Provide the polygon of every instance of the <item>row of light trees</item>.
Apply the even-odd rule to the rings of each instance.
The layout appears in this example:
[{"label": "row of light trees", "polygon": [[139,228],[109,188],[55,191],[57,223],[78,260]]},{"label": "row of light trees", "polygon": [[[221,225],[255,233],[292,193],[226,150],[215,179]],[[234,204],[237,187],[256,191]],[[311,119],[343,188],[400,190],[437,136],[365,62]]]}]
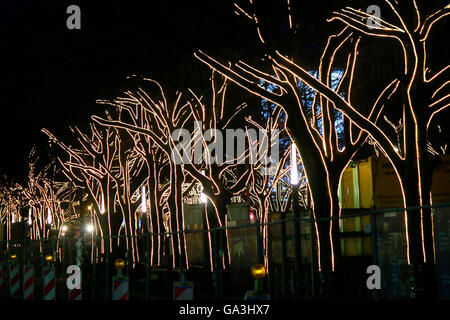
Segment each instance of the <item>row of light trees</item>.
[{"label": "row of light trees", "polygon": [[[70,221],[84,221],[83,216],[89,215],[91,231],[101,239],[99,253],[111,252],[123,245],[133,263],[142,261],[143,253],[139,243],[139,234],[151,233],[151,265],[161,265],[163,254],[172,256],[172,267],[189,268],[189,262],[186,245],[184,215],[185,203],[204,203],[207,229],[227,226],[227,205],[234,201],[244,201],[243,195],[259,222],[269,222],[269,212],[286,210],[292,194],[289,175],[291,143],[284,126],[284,113],[280,107],[255,113],[256,118],[244,113],[247,104],[239,101],[236,107],[228,96],[228,81],[218,73],[212,72],[210,80],[211,92],[204,92],[200,95],[192,91],[167,93],[157,81],[142,78],[139,86],[112,100],[98,100],[99,105],[108,106],[104,117],[94,116],[86,130],[71,126],[69,139],[61,139],[46,129],[41,130],[47,135],[55,155],[52,163],[39,171],[35,169],[37,161],[34,150],[30,157],[30,172],[27,186],[14,185],[18,192],[14,199],[21,197],[14,209],[9,208],[3,218],[10,225],[23,217],[32,228],[31,239],[45,239],[56,236],[64,237]],[[227,242],[227,231],[218,231],[221,240],[223,253],[221,265],[225,267],[231,263]],[[187,143],[175,133],[181,128],[189,129],[194,133]],[[225,162],[212,161],[226,144]],[[273,163],[269,153],[275,153],[275,147],[281,149],[279,163]],[[173,160],[174,154],[183,155],[184,163],[176,164]],[[268,227],[262,227],[261,232],[267,246]],[[295,165],[301,175],[302,169],[298,165],[296,147],[294,150]],[[224,141],[218,141],[219,132],[229,132]],[[306,206],[305,197],[300,197],[301,204]],[[26,217],[23,213],[24,207],[29,209]],[[213,249],[210,242],[210,257]],[[179,150],[180,140],[183,150]],[[57,174],[52,170],[59,168]]]},{"label": "row of light trees", "polygon": [[[431,179],[435,162],[435,153],[430,152],[429,129],[435,116],[450,106],[449,83],[449,66],[436,70],[430,70],[427,59],[428,41],[431,32],[441,19],[450,14],[450,4],[445,5],[432,12],[425,12],[415,0],[401,1],[386,0],[380,2],[383,18],[350,7],[334,12],[328,22],[340,22],[335,25],[338,31],[330,36],[317,66],[306,68],[300,63],[301,57],[294,49],[297,44],[290,41],[280,42],[278,37],[273,37],[273,30],[264,29],[264,17],[258,16],[258,6],[250,0],[246,8],[235,3],[236,13],[249,19],[255,26],[263,51],[260,57],[264,59],[266,65],[254,67],[241,60],[235,63],[223,62],[201,51],[196,53],[196,57],[243,88],[284,108],[288,116],[287,127],[290,134],[298,145],[312,195],[314,212],[317,218],[338,217],[340,212],[337,196],[341,175],[357,149],[369,138],[389,160],[394,168],[400,182],[404,207],[428,206],[431,202]],[[366,112],[352,96],[360,42],[372,37],[376,39],[391,38],[399,43],[404,66],[402,74],[394,75],[390,82],[374,98],[367,96],[366,100],[373,99],[374,103]],[[407,242],[407,259],[413,270],[413,278],[423,286],[433,286],[435,257],[431,209],[404,210]],[[326,278],[335,272],[335,256],[339,249],[333,238],[338,224],[337,220],[323,220],[317,224],[319,239],[319,267]],[[400,115],[401,125],[396,133],[401,137],[397,144],[396,136],[385,133],[379,123],[385,105],[394,94],[398,94],[403,102],[393,105]],[[286,13],[289,24],[290,39],[299,39],[292,7],[288,0]],[[303,103],[299,81],[315,91],[313,105]],[[332,74],[335,69],[344,70],[344,74],[337,87],[332,84]],[[263,89],[258,82],[261,78],[276,87],[275,91]],[[339,140],[338,129],[343,133],[342,145]],[[316,70],[319,74],[311,74],[310,69]],[[392,21],[388,21],[383,17],[393,17]],[[345,57],[339,60],[339,53]]]},{"label": "row of light trees", "polygon": [[[244,61],[233,63],[213,57],[200,50],[194,55],[212,69],[210,89],[200,93],[190,90],[166,93],[158,82],[142,78],[140,86],[113,100],[98,100],[100,104],[109,106],[105,116],[93,116],[88,130],[70,128],[76,143],[69,145],[44,128],[43,133],[63,151],[56,159],[66,179],[62,184],[51,183],[30,169],[30,184],[21,191],[30,207],[34,237],[46,237],[45,210],[57,227],[62,225],[69,217],[77,217],[70,204],[74,201],[73,189],[82,187],[86,194],[85,200],[93,204],[92,222],[100,236],[138,235],[137,223],[143,221],[144,229],[152,234],[152,264],[159,264],[165,249],[170,248],[174,266],[189,267],[185,235],[177,232],[184,229],[184,201],[192,190],[201,190],[198,199],[206,199],[214,214],[206,215],[208,228],[227,226],[227,206],[235,196],[246,192],[259,221],[268,222],[269,212],[286,210],[292,196],[292,183],[300,185],[303,201],[309,193],[312,203],[302,201],[301,205],[313,208],[317,236],[318,268],[325,280],[332,278],[336,270],[336,257],[340,251],[336,238],[341,210],[338,197],[339,184],[344,170],[362,145],[368,142],[376,146],[390,161],[400,181],[404,207],[422,207],[431,203],[431,179],[435,161],[427,133],[435,116],[449,106],[448,83],[449,66],[435,72],[427,67],[427,41],[433,26],[450,13],[450,4],[425,15],[415,0],[401,1],[384,0],[384,8],[395,20],[389,21],[352,8],[334,12],[329,22],[335,23],[339,31],[329,36],[317,66],[303,66],[290,41],[280,42],[265,28],[256,6],[251,0],[246,8],[235,3],[236,13],[250,20],[255,26],[262,48],[261,55],[251,61],[263,60],[263,64],[253,66]],[[404,67],[402,74],[395,75],[372,97],[365,98],[372,103],[367,110],[353,96],[358,87],[355,83],[361,43],[372,37],[376,39],[391,38],[399,42]],[[435,257],[431,209],[421,208],[404,212],[407,240],[407,258],[417,281],[425,276],[424,283],[433,283]],[[222,163],[210,161],[217,157],[218,131],[243,127],[259,131],[258,141],[281,141],[279,162],[269,173],[261,170],[270,166],[266,157],[240,163],[239,156],[248,161],[258,140],[246,134],[245,152]],[[246,103],[229,94],[231,82],[263,100],[263,110],[252,116]],[[400,114],[400,125],[394,134],[386,133],[381,123],[388,104]],[[125,244],[135,262],[141,258],[136,237],[126,237]],[[287,7],[290,40],[302,34],[295,26],[293,11],[288,0]],[[173,134],[182,127],[194,133],[192,139],[180,149],[180,134]],[[289,178],[291,163],[298,163],[303,179]],[[182,164],[174,164],[172,150],[188,155]],[[112,250],[116,242],[106,239],[101,250]],[[226,245],[222,262],[225,267],[231,262]],[[10,198],[7,217],[10,222],[13,202]],[[268,230],[264,227],[260,231],[265,238]],[[226,231],[220,234],[226,244]],[[376,21],[376,26],[369,24],[368,20]],[[204,161],[193,161],[200,156]]]}]

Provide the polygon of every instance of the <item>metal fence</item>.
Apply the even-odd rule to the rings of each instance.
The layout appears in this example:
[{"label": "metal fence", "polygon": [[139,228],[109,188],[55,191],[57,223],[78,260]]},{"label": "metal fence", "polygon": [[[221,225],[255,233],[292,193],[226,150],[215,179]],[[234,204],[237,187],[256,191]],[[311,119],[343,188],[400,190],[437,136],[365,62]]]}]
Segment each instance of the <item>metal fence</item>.
[{"label": "metal fence", "polygon": [[[304,211],[299,218],[294,218],[291,213],[271,215],[271,221],[265,224],[247,221],[231,223],[226,228],[228,242],[226,251],[219,245],[222,228],[204,229],[200,226],[188,228],[184,232],[189,263],[189,269],[172,268],[171,249],[160,250],[161,256],[156,260],[154,235],[148,233],[133,237],[91,237],[77,238],[63,237],[58,239],[9,241],[0,243],[2,255],[0,261],[1,266],[0,297],[4,299],[11,298],[11,272],[17,272],[10,268],[17,265],[19,289],[16,298],[25,299],[27,280],[24,267],[34,268],[34,299],[39,300],[46,298],[48,284],[46,278],[49,269],[55,269],[54,286],[56,300],[68,300],[71,292],[67,286],[67,267],[78,264],[81,268],[81,290],[82,300],[111,300],[115,289],[113,278],[117,273],[114,263],[117,258],[123,258],[126,264],[120,275],[128,278],[128,299],[172,300],[174,296],[174,282],[181,280],[193,282],[194,300],[243,299],[246,291],[254,289],[254,281],[250,273],[251,266],[260,261],[267,266],[268,275],[261,283],[263,291],[269,294],[271,299],[314,299],[318,294],[319,288],[315,263],[315,244],[310,211]],[[404,224],[404,209],[355,212],[343,212],[340,223],[338,263],[343,281],[335,283],[336,290],[340,292],[341,298],[362,299],[409,299],[409,267],[406,260],[406,244]],[[450,204],[432,207],[435,230],[436,266],[438,295],[440,299],[450,299]],[[374,263],[381,268],[382,290],[368,291],[366,284],[367,277],[366,268]],[[229,254],[231,265],[225,269],[218,268],[223,254]],[[125,246],[126,240],[133,245],[133,251]],[[111,245],[110,241],[116,242],[120,239],[121,245]],[[297,252],[301,252],[300,259],[296,259]]]}]

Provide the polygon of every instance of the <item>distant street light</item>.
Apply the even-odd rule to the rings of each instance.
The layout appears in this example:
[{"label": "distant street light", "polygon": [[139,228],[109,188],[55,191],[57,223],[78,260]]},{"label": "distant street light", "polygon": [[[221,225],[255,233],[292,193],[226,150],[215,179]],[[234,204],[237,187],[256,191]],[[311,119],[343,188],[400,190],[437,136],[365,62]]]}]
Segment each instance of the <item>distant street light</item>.
[{"label": "distant street light", "polygon": [[87,226],[86,224],[86,231],[90,233],[93,233],[94,229],[94,226],[92,224],[88,224]]}]

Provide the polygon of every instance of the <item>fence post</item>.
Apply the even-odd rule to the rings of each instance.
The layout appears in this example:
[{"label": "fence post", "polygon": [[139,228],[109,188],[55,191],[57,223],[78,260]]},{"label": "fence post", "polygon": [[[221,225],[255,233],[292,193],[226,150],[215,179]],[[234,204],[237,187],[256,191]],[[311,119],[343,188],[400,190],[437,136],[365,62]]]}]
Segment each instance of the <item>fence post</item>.
[{"label": "fence post", "polygon": [[146,248],[145,254],[146,262],[146,282],[145,299],[148,300],[149,300],[149,295],[150,285],[149,281],[150,261],[150,256],[149,252],[150,244],[149,238],[150,234],[148,232],[145,234]]},{"label": "fence post", "polygon": [[105,251],[105,273],[106,277],[105,290],[105,300],[108,300],[109,294],[109,256],[110,242],[112,242],[112,240],[109,236],[105,236],[106,240],[107,240],[106,244],[107,244]]},{"label": "fence post", "polygon": [[287,257],[287,247],[286,226],[286,213],[284,210],[281,214],[280,218],[282,219],[281,228],[281,234],[282,256],[282,274],[283,284],[284,298],[285,300],[288,296],[287,291],[288,281],[287,266],[288,262]]},{"label": "fence post", "polygon": [[[128,250],[125,254],[126,260],[126,277],[128,277],[128,293],[129,291],[128,295],[130,296],[130,274],[129,263],[129,259]],[[131,239],[132,241],[134,240],[132,239]],[[127,236],[128,238],[128,235]]]},{"label": "fence post", "polygon": [[43,238],[40,238],[40,252],[41,270],[41,288],[42,298],[43,300],[45,296],[44,273],[45,266],[44,261],[44,254],[45,256],[44,249],[44,242]]},{"label": "fence post", "polygon": [[311,298],[314,299],[315,297],[315,265],[316,257],[315,252],[316,254],[315,234],[315,230],[314,215],[312,209],[309,210],[310,214],[310,247],[311,253],[310,251],[311,257]]},{"label": "fence post", "polygon": [[217,233],[215,229],[212,229],[213,237],[212,236],[213,241],[212,245],[213,253],[213,283],[215,294],[215,296],[216,300],[220,300],[220,290],[219,286],[218,262],[217,241]]},{"label": "fence post", "polygon": [[92,285],[92,300],[95,300],[96,279],[96,269],[97,251],[97,238],[92,235],[92,242],[91,242],[93,246],[93,266]]},{"label": "fence post", "polygon": [[[63,279],[66,279],[67,274],[66,273],[66,257],[65,253],[66,249],[66,239],[64,235],[62,238],[62,272],[64,275]],[[67,287],[66,281],[63,281],[62,286],[62,300],[66,300],[66,285]]]},{"label": "fence post", "polygon": [[257,263],[264,263],[262,246],[261,233],[261,227],[260,220],[258,219],[256,219],[256,225],[255,223],[256,233],[256,237]]},{"label": "fence post", "polygon": [[[371,232],[372,252],[372,264],[378,266],[378,256],[377,235],[377,216],[373,209],[371,212]],[[373,294],[373,298],[376,300],[378,299],[377,290],[372,290]]]},{"label": "fence post", "polygon": [[292,204],[294,219],[294,234],[295,256],[295,264],[294,287],[294,299],[296,300],[300,299],[301,295],[300,293],[301,287],[300,289],[301,275],[302,277],[301,270],[301,234],[300,214],[298,204],[298,200],[299,184],[295,184],[293,187],[293,195],[292,199],[293,203]]},{"label": "fence post", "polygon": [[[256,243],[257,263],[265,264],[264,263],[263,250],[262,246],[261,233],[261,227],[260,220],[256,218],[255,230],[256,228]],[[258,292],[263,289],[262,287],[264,286],[263,283],[264,280],[260,279],[262,280],[255,280],[255,291]]]}]

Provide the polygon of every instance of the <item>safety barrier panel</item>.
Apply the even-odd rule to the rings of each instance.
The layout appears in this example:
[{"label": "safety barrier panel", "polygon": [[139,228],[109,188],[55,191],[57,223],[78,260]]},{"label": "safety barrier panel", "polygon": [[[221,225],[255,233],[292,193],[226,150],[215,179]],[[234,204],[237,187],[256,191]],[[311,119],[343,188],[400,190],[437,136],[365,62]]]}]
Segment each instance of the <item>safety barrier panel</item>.
[{"label": "safety barrier panel", "polygon": [[79,289],[75,288],[73,289],[69,289],[69,300],[73,301],[82,300],[82,292],[81,288]]},{"label": "safety barrier panel", "polygon": [[[20,241],[1,241],[0,286],[5,294],[16,298],[52,300],[87,300],[190,299],[252,299],[315,299],[320,292],[322,282],[317,271],[317,249],[313,221],[308,212],[303,212],[298,219],[290,212],[282,214],[271,213],[270,219],[264,224],[234,217],[227,224],[225,237],[223,228],[202,229],[203,225],[185,230],[188,267],[180,268],[180,257],[173,257],[170,239],[171,234],[157,234],[145,233],[133,236],[96,237],[91,235]],[[406,259],[404,209],[343,211],[339,237],[339,263],[347,264],[339,281],[347,281],[342,295],[372,299],[375,292],[380,299],[410,299],[410,271]],[[448,226],[450,221],[450,207],[435,206],[432,211],[435,225],[436,257],[436,275],[439,284],[438,293],[441,299],[450,298],[450,272],[448,268],[450,253]],[[379,265],[382,291],[373,292],[366,287],[367,274],[366,270],[369,265]],[[254,283],[249,272],[250,267],[261,261],[267,269],[267,278],[261,281],[261,290],[252,290]],[[85,280],[81,289],[71,289],[64,279],[72,278],[73,283],[80,283],[81,271]],[[180,272],[185,274],[191,282],[187,283],[180,278]],[[79,267],[80,277],[73,270],[73,266]],[[114,267],[119,270],[114,278]],[[296,236],[296,228],[301,229]],[[195,298],[192,292],[195,285]]]},{"label": "safety barrier panel", "polygon": [[53,268],[44,268],[43,275],[44,282],[43,280],[44,301],[45,300],[56,300],[55,283],[55,269]]},{"label": "safety barrier panel", "polygon": [[193,290],[194,292],[194,287],[193,282],[189,281],[175,281],[174,283],[173,294],[174,300],[192,300],[194,299],[194,295]]},{"label": "safety barrier panel", "polygon": [[128,277],[122,276],[114,276],[113,279],[113,285],[112,300],[129,300],[129,284]]},{"label": "safety barrier panel", "polygon": [[10,289],[10,293],[11,297],[16,298],[20,297],[19,296],[20,290],[20,281],[19,270],[19,266],[15,264],[10,264]]},{"label": "safety barrier panel", "polygon": [[24,267],[23,278],[23,299],[26,300],[34,300],[34,278],[35,278],[34,274],[34,270],[33,266],[29,265]]}]

